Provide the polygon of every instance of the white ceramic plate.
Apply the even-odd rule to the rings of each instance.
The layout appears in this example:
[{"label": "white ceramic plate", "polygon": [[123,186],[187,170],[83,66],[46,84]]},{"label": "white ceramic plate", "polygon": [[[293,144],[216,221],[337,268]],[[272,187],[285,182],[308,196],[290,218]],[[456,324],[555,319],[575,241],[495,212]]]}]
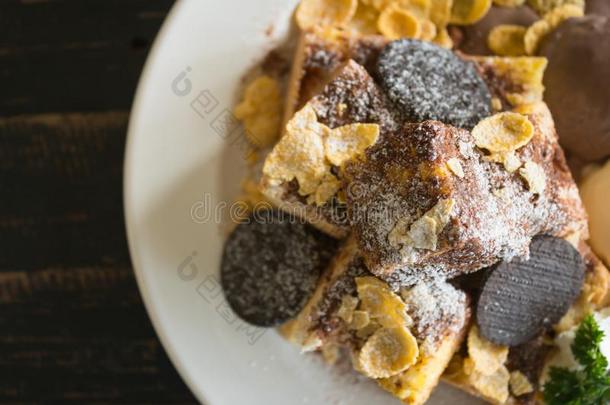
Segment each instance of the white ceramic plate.
[{"label": "white ceramic plate", "polygon": [[[221,1],[205,0],[187,0],[177,3],[158,37],[141,80],[131,117],[125,167],[125,208],[131,254],[141,292],[153,323],[173,363],[198,398],[209,405],[240,404],[397,404],[397,401],[370,382],[362,382],[351,373],[328,368],[313,355],[302,355],[274,331],[253,329],[236,319],[223,300],[217,277],[223,239],[223,227],[230,215],[230,203],[237,194],[243,167],[241,156],[242,138],[229,112],[242,75],[284,35],[296,0]],[[432,404],[472,404],[474,400],[449,387],[443,387],[435,393]],[[273,35],[265,33],[273,26]]]}]

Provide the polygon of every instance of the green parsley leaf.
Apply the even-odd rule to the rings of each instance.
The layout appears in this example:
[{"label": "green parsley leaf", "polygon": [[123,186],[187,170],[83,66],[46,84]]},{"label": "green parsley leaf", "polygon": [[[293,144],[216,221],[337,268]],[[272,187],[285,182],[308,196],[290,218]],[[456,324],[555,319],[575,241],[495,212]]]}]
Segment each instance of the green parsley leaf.
[{"label": "green parsley leaf", "polygon": [[610,404],[610,374],[606,371],[609,362],[601,352],[600,347],[604,334],[592,315],[588,315],[582,322],[576,332],[571,347],[573,355],[583,368],[576,371],[553,367],[549,370],[549,379],[544,386],[544,401],[550,405],[605,405]]},{"label": "green parsley leaf", "polygon": [[576,333],[574,341],[572,342],[571,349],[574,356],[579,363],[584,366],[588,373],[593,376],[603,376],[608,366],[608,362],[601,352],[599,347],[602,341],[604,336],[593,316],[589,315],[583,320]]},{"label": "green parsley leaf", "polygon": [[577,373],[563,368],[552,367],[549,372],[549,379],[544,386],[544,398],[546,403],[550,405],[569,404],[579,404],[578,400],[584,395],[581,388],[581,382]]}]

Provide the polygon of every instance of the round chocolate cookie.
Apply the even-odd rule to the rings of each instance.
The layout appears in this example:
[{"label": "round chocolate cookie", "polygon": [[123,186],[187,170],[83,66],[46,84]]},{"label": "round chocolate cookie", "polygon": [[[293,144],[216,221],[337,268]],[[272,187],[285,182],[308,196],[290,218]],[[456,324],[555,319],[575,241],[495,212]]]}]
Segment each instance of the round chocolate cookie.
[{"label": "round chocolate cookie", "polygon": [[247,221],[237,226],[228,239],[225,245],[221,265],[221,282],[227,301],[239,317],[254,325],[267,327],[279,325],[295,316],[303,307],[315,288],[319,277],[337,248],[337,241],[327,236],[310,226],[284,212],[270,210],[256,213]]},{"label": "round chocolate cookie", "polygon": [[610,156],[610,17],[592,16],[568,19],[546,37],[541,46],[540,54],[548,58],[549,63],[544,76],[545,99],[553,114],[561,145],[569,152],[586,162],[595,161]]},{"label": "round chocolate cookie", "polygon": [[484,284],[478,301],[476,314],[477,322],[482,335],[494,343],[511,346],[515,346],[529,341],[559,321],[579,294],[584,280],[585,264],[579,252],[568,242],[562,239],[546,236],[535,237],[530,246],[530,260],[516,259],[510,262],[501,262],[493,268]]},{"label": "round chocolate cookie", "polygon": [[456,44],[458,49],[468,54],[475,55],[494,55],[487,45],[487,40],[490,32],[495,26],[503,24],[518,25],[528,27],[539,19],[539,17],[532,8],[526,6],[514,7],[503,7],[493,6],[483,19],[474,24],[460,27],[461,37],[457,39]]},{"label": "round chocolate cookie", "polygon": [[382,85],[391,100],[403,112],[405,120],[412,122],[421,122],[427,120],[437,120],[460,128],[471,129],[481,120],[491,114],[491,96],[489,90],[472,63],[464,61],[450,51],[432,44],[416,40],[404,39],[389,43],[381,52],[377,65],[378,74]]}]

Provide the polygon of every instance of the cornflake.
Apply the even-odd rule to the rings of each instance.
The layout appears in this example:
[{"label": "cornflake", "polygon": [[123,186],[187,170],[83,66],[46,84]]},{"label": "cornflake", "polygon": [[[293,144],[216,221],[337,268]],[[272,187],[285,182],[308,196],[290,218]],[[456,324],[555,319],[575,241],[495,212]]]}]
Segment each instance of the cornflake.
[{"label": "cornflake", "polygon": [[438,27],[443,29],[446,31],[445,27],[449,24],[453,2],[453,0],[434,0],[431,4],[429,14],[429,19]]},{"label": "cornflake", "polygon": [[531,25],[527,30],[524,36],[524,44],[526,53],[529,55],[535,54],[543,38],[558,26],[562,22],[573,17],[582,17],[584,14],[584,8],[570,4],[565,4],[553,9],[544,15],[542,19]]},{"label": "cornflake", "polygon": [[534,391],[534,389],[532,385],[526,376],[521,372],[517,370],[510,373],[509,385],[512,392],[515,396],[519,396],[530,393]]},{"label": "cornflake", "polygon": [[344,43],[349,37],[349,33],[344,29],[332,26],[317,26],[310,30],[318,37],[329,43],[340,45]]},{"label": "cornflake", "polygon": [[512,112],[502,112],[487,118],[478,123],[472,131],[472,135],[475,139],[475,143],[479,148],[487,150],[492,154],[501,153],[512,152],[529,143],[534,134],[534,126],[526,116]]},{"label": "cornflake", "polygon": [[235,107],[234,112],[235,117],[243,122],[246,132],[247,139],[254,145],[261,148],[272,145],[278,137],[281,119],[282,103],[280,87],[278,82],[269,76],[261,76],[256,79],[247,86],[245,90],[243,100]]},{"label": "cornflake", "polygon": [[365,149],[371,146],[377,142],[379,135],[379,126],[376,124],[352,124],[339,127],[330,131],[325,141],[325,153],[328,160],[334,165],[340,167],[347,161],[363,153]]},{"label": "cornflake", "polygon": [[413,247],[422,249],[435,250],[437,241],[436,237],[437,233],[437,223],[432,217],[424,216],[419,219],[412,224],[408,234],[412,242]]},{"label": "cornflake", "polygon": [[552,31],[552,28],[547,20],[541,19],[532,24],[526,31],[524,38],[524,47],[526,54],[531,55],[535,54],[543,37]]},{"label": "cornflake", "polygon": [[367,326],[370,322],[370,318],[368,312],[360,310],[355,310],[353,313],[352,320],[350,326],[351,329],[359,330],[362,329]]},{"label": "cornflake", "polygon": [[357,359],[358,366],[354,367],[370,378],[387,378],[395,375],[405,370],[416,362],[419,352],[415,337],[410,333],[408,329],[398,327],[390,328],[382,327],[375,332],[366,342],[358,354]]},{"label": "cornflake", "polygon": [[317,206],[322,206],[328,201],[339,191],[341,187],[341,182],[333,175],[328,172],[315,191],[315,193],[309,196],[313,198],[308,203],[314,202]]},{"label": "cornflake", "polygon": [[426,19],[430,14],[431,7],[435,0],[395,0],[395,4],[399,4],[402,8],[406,9],[418,18],[421,19]]},{"label": "cornflake", "polygon": [[296,12],[296,17],[297,25],[303,30],[311,29],[317,26],[344,26],[354,17],[358,4],[358,0],[302,0],[299,5]]},{"label": "cornflake", "polygon": [[472,372],[477,372],[486,376],[490,376],[497,372],[505,364],[509,350],[507,346],[497,345],[480,336],[478,327],[474,324],[470,330],[468,335],[467,342],[469,358],[472,362]]},{"label": "cornflake", "polygon": [[517,171],[522,165],[521,161],[516,155],[513,150],[509,152],[504,152],[492,154],[485,157],[486,160],[502,164],[506,170],[510,173]]},{"label": "cornflake", "polygon": [[371,5],[366,4],[361,1],[358,5],[356,12],[349,24],[349,29],[356,35],[374,35],[378,34],[377,26],[377,22],[379,15],[379,10]]},{"label": "cornflake", "polygon": [[441,28],[443,29],[438,30],[437,35],[433,40],[432,42],[444,48],[449,49],[453,48],[453,41],[446,28],[446,27]]},{"label": "cornflake", "polygon": [[458,25],[467,25],[474,24],[485,16],[491,7],[492,3],[492,0],[454,0],[451,13],[450,23]]},{"label": "cornflake", "polygon": [[341,181],[331,173],[331,164],[341,166],[348,160],[356,157],[368,147],[376,142],[379,136],[379,126],[375,124],[353,124],[331,129],[317,121],[316,113],[310,105],[306,106],[296,113],[286,126],[286,132],[266,159],[263,168],[263,174],[271,179],[272,183],[279,184],[291,181],[296,178],[299,185],[298,194],[307,197],[307,204],[325,205],[341,188]]},{"label": "cornflake", "polygon": [[370,318],[376,321],[380,326],[391,328],[408,326],[412,321],[408,316],[406,312],[406,305],[398,295],[391,291],[386,283],[374,277],[358,277],[355,279],[360,303],[361,301],[360,309],[364,311],[368,312]]},{"label": "cornflake", "polygon": [[474,59],[480,64],[490,66],[499,77],[501,79],[514,84],[515,91],[506,93],[506,100],[513,106],[518,106],[532,104],[539,101],[542,101],[544,89],[543,82],[543,76],[548,62],[546,58],[540,57],[475,57]]},{"label": "cornflake", "polygon": [[519,170],[519,174],[525,179],[528,185],[529,190],[534,194],[541,194],[544,192],[546,185],[546,175],[543,169],[537,164],[533,162],[529,161],[525,163],[524,167]]},{"label": "cornflake", "polygon": [[558,26],[561,23],[569,18],[578,17],[582,17],[584,14],[584,7],[575,5],[568,2],[562,5],[552,9],[549,13],[544,14],[543,18],[554,28]]},{"label": "cornflake", "polygon": [[416,221],[412,223],[408,231],[406,231],[407,223],[404,221],[399,221],[390,233],[388,237],[391,246],[396,247],[404,245],[408,248],[412,248],[425,249],[434,251],[437,247],[438,237],[448,223],[455,203],[454,199],[441,199],[435,206]]},{"label": "cornflake", "polygon": [[455,158],[451,158],[447,161],[447,165],[450,171],[455,175],[460,178],[463,178],[465,174],[464,173],[462,166],[459,159]]},{"label": "cornflake", "polygon": [[516,25],[503,24],[495,27],[491,30],[487,39],[488,47],[496,54],[502,56],[520,56],[525,55],[524,37],[527,29],[525,27]]},{"label": "cornflake", "polygon": [[369,322],[361,328],[357,328],[356,336],[360,339],[364,340],[368,339],[371,335],[381,327],[377,322],[373,321],[372,321],[369,316]]},{"label": "cornflake", "polygon": [[314,351],[318,349],[322,346],[322,342],[319,336],[314,332],[313,332],[308,336],[306,337],[302,345],[301,350],[302,353],[305,353]]},{"label": "cornflake", "polygon": [[509,394],[509,384],[510,374],[506,367],[504,365],[491,375],[485,375],[475,371],[468,375],[468,380],[473,387],[483,396],[499,403],[503,404],[508,400]]},{"label": "cornflake", "polygon": [[525,0],[493,0],[494,5],[500,6],[503,7],[517,7],[523,5],[525,2]]},{"label": "cornflake", "polygon": [[314,193],[320,184],[328,169],[328,165],[325,158],[323,138],[330,132],[328,128],[318,123],[315,112],[312,107],[306,106],[296,114],[287,125],[285,134],[274,148],[267,158],[263,167],[263,173],[279,183],[282,181],[289,182],[296,178],[299,184],[299,193],[304,196]]},{"label": "cornflake", "polygon": [[468,376],[468,382],[484,396],[503,404],[508,398],[509,394],[508,388],[509,384],[510,374],[504,364],[508,356],[508,347],[494,344],[481,336],[477,326],[473,325],[470,330],[468,335],[467,344],[469,357],[464,359],[463,368],[464,373]]},{"label": "cornflake", "polygon": [[343,320],[349,325],[352,321],[354,312],[359,302],[358,298],[354,297],[350,295],[344,295],[342,299],[341,306],[337,312],[337,316]]},{"label": "cornflake", "polygon": [[584,293],[587,301],[598,307],[603,307],[608,305],[610,282],[610,274],[606,268],[602,263],[598,263],[594,268],[592,272],[587,273],[585,280],[583,295]]},{"label": "cornflake", "polygon": [[528,3],[538,14],[543,15],[549,12],[558,7],[565,5],[571,5],[576,6],[584,10],[585,4],[585,0],[528,0]]},{"label": "cornflake", "polygon": [[339,103],[336,108],[337,114],[342,117],[347,109],[347,105],[344,103]]},{"label": "cornflake", "polygon": [[419,38],[421,34],[421,24],[417,17],[407,10],[401,7],[397,4],[391,4],[382,11],[377,22],[377,27],[380,33],[389,39],[394,40],[402,38]]},{"label": "cornflake", "polygon": [[510,173],[512,173],[516,171],[522,166],[522,162],[521,161],[516,155],[514,152],[509,152],[502,155],[502,163],[507,171]]},{"label": "cornflake", "polygon": [[360,0],[361,3],[367,6],[370,6],[380,11],[382,10],[388,5],[394,1],[395,0]]},{"label": "cornflake", "polygon": [[500,199],[506,199],[507,197],[507,192],[506,188],[502,187],[503,188],[494,189],[492,190],[492,194],[496,197]]},{"label": "cornflake", "polygon": [[420,39],[426,41],[432,41],[437,35],[437,29],[435,24],[431,21],[427,19],[423,19],[422,21],[421,19],[421,28]]}]

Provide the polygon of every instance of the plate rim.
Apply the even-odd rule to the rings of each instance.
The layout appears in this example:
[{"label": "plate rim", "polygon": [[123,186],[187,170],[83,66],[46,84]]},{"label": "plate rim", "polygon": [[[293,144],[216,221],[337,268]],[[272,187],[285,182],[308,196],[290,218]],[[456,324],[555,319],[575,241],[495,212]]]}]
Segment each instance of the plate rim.
[{"label": "plate rim", "polygon": [[167,14],[157,33],[144,63],[133,98],[127,127],[123,165],[123,209],[128,248],[132,266],[139,292],[149,319],[157,336],[171,363],[182,380],[196,399],[200,402],[206,404],[210,403],[202,387],[194,381],[192,374],[180,359],[174,345],[162,325],[155,307],[153,298],[147,285],[138,250],[136,246],[135,235],[133,192],[132,182],[134,178],[132,173],[135,169],[133,165],[134,141],[136,134],[136,118],[142,114],[143,94],[148,86],[153,68],[160,56],[159,50],[167,40],[168,34],[185,2],[184,0],[176,0]]}]

